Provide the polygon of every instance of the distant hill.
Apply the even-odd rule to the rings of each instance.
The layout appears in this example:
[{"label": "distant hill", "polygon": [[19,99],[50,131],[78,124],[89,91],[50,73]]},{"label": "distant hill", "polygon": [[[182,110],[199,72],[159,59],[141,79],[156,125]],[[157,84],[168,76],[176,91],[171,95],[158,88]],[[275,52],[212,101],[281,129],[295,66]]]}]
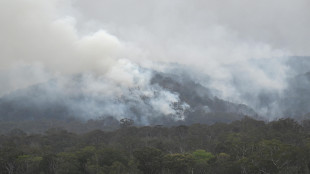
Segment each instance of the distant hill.
[{"label": "distant hill", "polygon": [[[259,115],[256,109],[245,104],[233,103],[217,96],[212,91],[214,90],[200,83],[189,76],[187,70],[182,73],[167,73],[153,71],[146,90],[138,87],[125,89],[121,88],[117,90],[125,90],[120,96],[107,96],[104,94],[89,92],[86,88],[87,83],[82,75],[76,75],[68,78],[64,86],[59,79],[50,80],[44,83],[38,84],[14,91],[0,98],[0,121],[5,122],[40,120],[59,120],[64,121],[74,119],[85,121],[92,119],[113,118],[116,120],[123,118],[129,118],[134,120],[137,125],[171,125],[182,124],[203,123],[212,124],[218,122],[231,122],[235,120],[239,120],[245,116],[249,116],[258,119],[263,119],[268,118],[268,115]],[[287,86],[281,95],[269,93],[265,94],[263,93],[258,96],[257,100],[271,110],[277,109],[280,117],[293,117],[298,120],[307,119],[310,114],[310,57],[292,57],[287,61],[287,65],[295,74],[290,75],[287,81]],[[166,112],[162,112],[157,108],[169,110]],[[99,82],[104,84],[110,82],[103,81]],[[107,95],[111,92],[105,91]]]},{"label": "distant hill", "polygon": [[175,93],[178,93],[182,102],[185,102],[190,105],[190,109],[186,113],[186,122],[194,123],[197,122],[209,123],[220,122],[229,122],[243,118],[244,115],[250,115],[248,116],[258,117],[255,111],[249,107],[243,104],[238,104],[226,101],[215,96],[212,96],[211,90],[205,87],[186,76],[181,77],[171,74],[160,73],[156,73],[153,77],[151,81],[152,84],[157,84],[163,88]]},{"label": "distant hill", "polygon": [[[18,90],[11,93],[0,98],[0,121],[14,121],[44,119],[54,119],[65,120],[74,117],[84,120],[102,117],[115,116],[110,113],[97,115],[85,104],[91,103],[94,109],[108,107],[110,102],[114,102],[121,107],[126,107],[128,112],[124,117],[141,119],[145,116],[147,117],[149,124],[181,124],[200,122],[210,123],[219,122],[230,122],[234,120],[241,119],[245,115],[256,116],[255,111],[245,105],[232,103],[212,96],[209,89],[194,81],[188,77],[173,77],[177,75],[154,72],[150,82],[150,86],[168,91],[179,96],[180,101],[171,103],[171,107],[175,110],[175,114],[171,114],[165,115],[156,111],[150,103],[150,98],[139,94],[139,89],[135,89],[126,96],[122,96],[122,98],[116,98],[112,101],[111,99],[98,96],[93,96],[83,91],[80,83],[82,83],[80,77],[76,76],[69,81],[75,86],[70,93],[64,91],[55,79],[48,82],[31,86],[27,88]],[[177,117],[185,117],[182,119],[173,119]],[[182,107],[185,103],[189,107]],[[84,112],[89,108],[89,113]],[[140,95],[137,100],[137,93]],[[139,124],[139,119],[135,121]]]}]

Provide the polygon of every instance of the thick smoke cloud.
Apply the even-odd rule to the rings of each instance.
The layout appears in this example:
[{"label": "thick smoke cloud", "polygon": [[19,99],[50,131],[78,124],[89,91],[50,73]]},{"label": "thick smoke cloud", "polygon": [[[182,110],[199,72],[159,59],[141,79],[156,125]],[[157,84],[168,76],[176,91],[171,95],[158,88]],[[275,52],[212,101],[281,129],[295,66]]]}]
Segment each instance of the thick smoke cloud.
[{"label": "thick smoke cloud", "polygon": [[[0,69],[4,75],[7,71],[15,74],[15,69],[20,69],[20,74],[25,73],[22,71],[30,71],[31,68],[35,74],[25,80],[23,75],[10,76],[6,79],[1,79],[4,84],[10,84],[8,89],[2,89],[1,93],[6,92],[5,90],[24,87],[32,83],[40,81],[47,78],[40,77],[41,72],[36,72],[41,70],[46,73],[51,73],[51,75],[62,74],[71,74],[91,71],[97,73],[104,73],[108,71],[110,67],[114,65],[122,51],[122,45],[118,39],[114,36],[109,34],[103,29],[87,35],[79,35],[75,25],[75,18],[67,16],[60,16],[61,13],[57,11],[58,6],[63,5],[64,1],[40,1],[34,0],[22,1],[18,0],[8,1],[1,1],[0,9],[1,13],[0,17],[1,25],[1,30],[0,34],[1,40],[1,48],[0,56],[1,62]],[[24,85],[19,82],[25,81]]]},{"label": "thick smoke cloud", "polygon": [[[290,55],[309,55],[309,41],[310,15],[307,9],[310,5],[307,0],[289,1],[246,1],[242,0],[234,1],[216,1],[212,0],[204,1],[197,0],[191,1],[182,0],[178,1],[142,1],[132,0],[124,2],[119,0],[113,1],[102,1],[94,0],[86,2],[77,0],[74,4],[83,15],[85,20],[97,21],[99,25],[103,26],[123,39],[131,42],[141,49],[142,55],[137,57],[143,60],[148,59],[157,61],[176,62],[200,68],[214,80],[213,87],[220,89],[225,97],[238,93],[230,84],[233,79],[239,76],[247,76],[239,80],[254,86],[279,90],[283,88],[287,69],[283,59],[279,60],[273,60]],[[257,66],[255,62],[265,62],[271,60],[274,67]]]},{"label": "thick smoke cloud", "polygon": [[[0,19],[1,23],[0,36],[0,95],[8,94],[14,90],[21,89],[37,84],[50,84],[50,79],[58,79],[54,87],[58,96],[68,96],[71,100],[66,102],[70,108],[83,116],[92,118],[103,114],[115,116],[119,118],[127,116],[145,123],[149,117],[156,116],[179,114],[177,119],[185,119],[182,112],[190,106],[180,100],[179,94],[150,84],[154,71],[177,73],[173,66],[186,67],[186,72],[193,79],[211,90],[213,95],[235,103],[247,104],[260,114],[275,117],[282,114],[282,107],[278,102],[289,85],[288,79],[296,75],[295,69],[288,64],[288,56],[299,55],[309,55],[310,22],[309,1],[305,0],[289,1],[278,0],[248,1],[242,0],[232,1],[196,0],[146,1],[130,0],[126,1],[114,0],[53,0],[49,1],[29,0],[2,0],[0,4]],[[172,104],[180,103],[180,110],[176,111]],[[133,105],[141,107],[137,111],[133,111]],[[78,80],[71,80],[74,76],[79,76]],[[149,113],[144,118],[142,113]],[[78,97],[79,92],[83,97]]]},{"label": "thick smoke cloud", "polygon": [[[96,31],[90,34],[84,35],[79,34],[75,25],[76,18],[66,16],[62,16],[62,11],[57,10],[59,6],[65,5],[69,5],[68,1],[41,1],[33,0],[25,1],[15,0],[11,1],[1,1],[0,9],[1,13],[1,30],[0,34],[1,40],[0,54],[1,62],[0,68],[1,72],[1,94],[3,95],[18,89],[22,89],[35,84],[42,83],[35,92],[31,90],[19,96],[26,103],[31,103],[28,107],[34,109],[47,107],[44,105],[51,105],[59,102],[69,109],[68,114],[87,118],[88,119],[106,115],[112,115],[119,119],[123,117],[128,117],[140,120],[141,123],[146,123],[151,113],[155,116],[162,113],[166,115],[174,114],[175,110],[170,107],[170,104],[179,100],[178,95],[169,92],[159,88],[155,89],[148,86],[150,78],[150,72],[141,72],[138,67],[124,59],[120,59],[122,54],[125,50],[124,46],[119,39],[103,30]],[[140,106],[136,108],[144,108],[145,118],[137,118],[130,110],[133,105]],[[151,107],[157,114],[152,113],[147,107]],[[69,10],[71,6],[67,6],[63,10]],[[75,74],[79,74],[77,78],[72,78]],[[142,101],[141,96],[146,99]],[[129,102],[119,100],[128,100]]]},{"label": "thick smoke cloud", "polygon": [[[232,1],[216,1],[212,0],[202,1],[198,0],[190,1],[182,0],[162,1],[139,1],[135,0],[125,1],[102,1],[94,0],[86,2],[79,0],[73,4],[84,16],[79,19],[83,22],[91,20],[92,24],[104,27],[124,40],[129,41],[141,50],[140,55],[131,59],[141,62],[149,60],[187,65],[197,70],[202,74],[202,79],[197,79],[200,83],[204,83],[204,77],[209,76],[205,86],[216,90],[215,95],[237,103],[244,103],[256,109],[258,113],[272,117],[278,117],[282,115],[281,111],[282,107],[278,106],[278,97],[282,96],[288,85],[287,79],[293,77],[295,69],[287,65],[288,56],[299,55],[310,55],[309,46],[310,13],[308,9],[310,2],[306,0],[290,1],[275,0],[271,1],[246,1],[242,0]],[[85,26],[85,30],[90,29]],[[265,96],[269,96],[267,101]]]}]

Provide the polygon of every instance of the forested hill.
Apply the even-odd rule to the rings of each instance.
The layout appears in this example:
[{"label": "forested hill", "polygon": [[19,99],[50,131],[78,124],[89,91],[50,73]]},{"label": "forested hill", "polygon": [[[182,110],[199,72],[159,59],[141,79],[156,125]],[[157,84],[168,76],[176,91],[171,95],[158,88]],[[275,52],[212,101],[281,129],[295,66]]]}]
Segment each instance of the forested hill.
[{"label": "forested hill", "polygon": [[[133,88],[120,86],[116,84],[111,85],[111,80],[80,74],[75,75],[62,79],[52,79],[40,84],[36,84],[10,92],[0,97],[0,119],[2,124],[7,123],[11,123],[0,127],[3,129],[10,127],[23,128],[14,125],[22,124],[31,128],[36,127],[35,122],[53,122],[61,127],[65,126],[66,123],[81,122],[86,122],[89,120],[111,120],[104,123],[118,121],[123,118],[129,118],[135,121],[136,125],[176,125],[184,124],[188,125],[198,123],[213,124],[217,122],[228,123],[235,120],[239,120],[246,115],[257,119],[266,120],[270,120],[278,118],[286,118],[290,117],[300,121],[308,118],[310,111],[310,68],[310,57],[290,57],[286,63],[290,74],[285,80],[285,87],[281,90],[250,90],[244,93],[241,91],[247,88],[247,82],[238,83],[238,76],[231,84],[242,102],[238,103],[236,99],[231,101],[215,92],[219,89],[213,89],[211,84],[200,79],[194,75],[193,71],[178,65],[166,72],[160,72],[140,67],[135,67],[137,71],[141,71],[142,77],[137,77],[136,81],[144,81]],[[265,66],[269,64],[263,59],[260,66]],[[52,126],[44,126],[48,128]]]},{"label": "forested hill", "polygon": [[225,174],[238,174],[242,173],[261,174],[265,173],[282,174],[294,174],[299,173],[308,174],[310,169],[310,120],[304,121],[300,124],[291,119],[283,119],[267,123],[246,117],[244,119],[227,124],[219,123],[211,125],[195,124],[188,126],[183,125],[171,127],[156,126],[134,127],[125,120],[122,124],[122,128],[110,132],[97,130],[82,134],[76,134],[60,129],[51,129],[42,134],[27,134],[21,130],[15,129],[8,134],[0,136],[0,174],[31,174],[35,173],[50,174],[93,174],[104,173],[127,174]]},{"label": "forested hill", "polygon": [[[257,113],[251,108],[244,104],[230,102],[213,95],[211,90],[190,78],[191,77],[168,73],[152,72],[152,76],[148,85],[152,90],[148,91],[138,88],[121,90],[128,92],[120,96],[114,96],[102,95],[97,91],[94,92],[85,87],[85,77],[77,75],[69,78],[67,85],[72,88],[64,87],[61,81],[56,79],[43,83],[34,85],[14,91],[0,98],[0,120],[3,122],[13,122],[17,123],[21,121],[28,122],[47,120],[62,122],[69,122],[73,119],[78,121],[82,121],[106,119],[113,117],[117,120],[124,118],[128,118],[132,119],[139,125],[150,125],[159,124],[163,125],[186,124],[201,123],[212,124],[216,122],[222,122],[227,123],[232,121],[241,119],[245,115],[257,117]],[[152,97],[147,96],[145,93],[151,93]],[[110,82],[97,82],[104,84]]]}]

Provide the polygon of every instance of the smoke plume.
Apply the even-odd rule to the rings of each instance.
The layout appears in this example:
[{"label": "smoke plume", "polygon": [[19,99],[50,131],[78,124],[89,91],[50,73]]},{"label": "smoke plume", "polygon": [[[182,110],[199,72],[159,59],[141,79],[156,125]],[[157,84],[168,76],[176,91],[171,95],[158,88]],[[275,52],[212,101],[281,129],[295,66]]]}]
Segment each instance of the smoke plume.
[{"label": "smoke plume", "polygon": [[[162,84],[153,83],[155,74],[161,73],[173,75],[181,86],[186,84],[203,85],[198,88],[210,91],[203,97],[209,97],[213,101],[218,98],[234,103],[244,104],[254,109],[256,113],[270,119],[294,114],[283,109],[285,105],[294,106],[287,101],[287,94],[296,96],[296,86],[292,85],[294,77],[310,71],[305,64],[309,63],[306,57],[302,60],[307,63],[295,63],[300,60],[295,55],[309,56],[310,34],[310,12],[308,8],[310,4],[309,0],[285,1],[281,0],[248,2],[244,0],[231,1],[199,0],[144,1],[132,0],[127,1],[113,0],[53,0],[49,1],[29,0],[1,0],[0,5],[0,19],[1,23],[0,36],[0,95],[4,98],[9,98],[15,95],[26,96],[34,95],[35,91],[21,94],[11,94],[17,91],[36,86],[44,91],[44,95],[35,97],[32,102],[41,107],[53,103],[61,103],[69,109],[65,113],[86,119],[109,115],[118,118],[129,117],[144,124],[154,117],[170,117],[175,120],[185,120],[186,111],[190,111],[192,106],[182,97],[181,90],[167,88]],[[307,114],[307,109],[299,114]],[[231,106],[234,111],[239,107]],[[309,83],[299,83],[304,85]]]}]

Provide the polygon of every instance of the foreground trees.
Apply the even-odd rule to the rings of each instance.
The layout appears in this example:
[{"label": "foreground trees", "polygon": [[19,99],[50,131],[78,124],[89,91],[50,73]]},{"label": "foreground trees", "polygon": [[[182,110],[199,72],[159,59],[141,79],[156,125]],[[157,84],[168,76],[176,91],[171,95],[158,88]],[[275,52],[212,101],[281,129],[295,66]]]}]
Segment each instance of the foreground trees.
[{"label": "foreground trees", "polygon": [[215,124],[210,126],[198,124],[187,126],[165,127],[161,126],[149,127],[151,126],[141,127],[125,126],[113,132],[94,131],[84,134],[75,134],[59,129],[52,129],[43,134],[35,134],[29,135],[19,130],[14,130],[9,134],[0,136],[0,173],[7,174],[31,174],[35,173],[48,174],[153,174],[224,174],[231,173],[256,174],[273,173],[278,174],[309,173],[310,163],[310,135],[309,128],[305,127],[290,119],[284,119],[268,123],[246,118],[229,124]]}]

